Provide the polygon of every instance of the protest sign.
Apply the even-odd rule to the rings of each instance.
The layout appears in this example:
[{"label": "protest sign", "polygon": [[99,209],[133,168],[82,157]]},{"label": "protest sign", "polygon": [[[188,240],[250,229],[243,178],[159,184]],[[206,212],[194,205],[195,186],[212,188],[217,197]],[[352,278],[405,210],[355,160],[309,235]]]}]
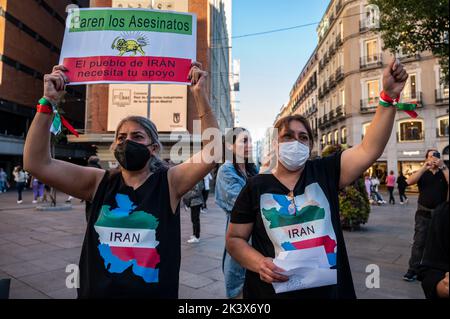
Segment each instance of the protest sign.
[{"label": "protest sign", "polygon": [[140,9],[90,8],[71,11],[68,15],[60,63],[68,68],[67,76],[72,84],[115,83],[158,83],[189,84],[188,75],[191,63],[196,60],[196,39],[197,35],[196,16],[189,13]]}]

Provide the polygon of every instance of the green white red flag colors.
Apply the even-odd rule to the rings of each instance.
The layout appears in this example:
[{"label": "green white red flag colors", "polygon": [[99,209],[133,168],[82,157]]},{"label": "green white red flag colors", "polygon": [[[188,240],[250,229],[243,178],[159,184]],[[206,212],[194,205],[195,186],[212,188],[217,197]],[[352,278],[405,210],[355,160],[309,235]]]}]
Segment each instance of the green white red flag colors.
[{"label": "green white red flag colors", "polygon": [[197,20],[195,14],[154,10],[138,9],[89,8],[71,11],[68,16],[60,61],[68,70],[67,75],[71,84],[116,83],[156,83],[189,84],[188,75],[192,61],[196,61]]}]

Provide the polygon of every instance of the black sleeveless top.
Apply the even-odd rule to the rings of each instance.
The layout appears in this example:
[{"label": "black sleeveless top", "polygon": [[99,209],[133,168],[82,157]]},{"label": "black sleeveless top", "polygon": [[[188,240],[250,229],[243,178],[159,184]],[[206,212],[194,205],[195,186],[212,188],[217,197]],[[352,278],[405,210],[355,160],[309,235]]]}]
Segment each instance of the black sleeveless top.
[{"label": "black sleeveless top", "polygon": [[120,172],[113,172],[107,171],[98,188],[90,209],[87,229],[80,258],[80,287],[78,291],[78,298],[178,298],[179,275],[181,254],[180,249],[180,224],[179,205],[174,215],[171,209],[167,174],[168,169],[160,169],[152,175],[136,190],[126,185]]}]

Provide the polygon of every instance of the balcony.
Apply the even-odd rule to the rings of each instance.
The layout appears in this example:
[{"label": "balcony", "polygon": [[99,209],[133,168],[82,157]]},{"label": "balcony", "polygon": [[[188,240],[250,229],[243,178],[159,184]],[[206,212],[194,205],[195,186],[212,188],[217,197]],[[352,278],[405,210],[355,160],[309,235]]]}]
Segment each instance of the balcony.
[{"label": "balcony", "polygon": [[382,55],[380,54],[373,54],[375,55],[370,55],[361,57],[360,60],[360,68],[361,70],[366,69],[379,68],[383,66],[382,57]]},{"label": "balcony", "polygon": [[370,113],[375,112],[378,106],[379,102],[379,98],[377,97],[372,97],[374,98],[369,98],[360,100],[360,112],[363,113]]},{"label": "balcony", "polygon": [[359,29],[360,33],[366,32],[370,30],[375,30],[378,28],[374,25],[376,24],[370,23],[372,22],[368,19],[363,18],[363,19],[359,21]]},{"label": "balcony", "polygon": [[330,123],[331,124],[335,124],[337,121],[337,119],[335,115],[335,111],[333,110],[331,110],[328,114],[328,120]]},{"label": "balcony", "polygon": [[338,1],[335,7],[335,11],[336,15],[338,14],[342,7],[342,1],[340,1],[342,0]]},{"label": "balcony", "polygon": [[322,119],[323,123],[323,125],[325,128],[330,126],[332,124],[329,121],[329,114],[325,114]]},{"label": "balcony", "polygon": [[340,67],[338,67],[335,73],[335,79],[338,84],[342,79],[343,81],[344,77],[343,69],[340,65]]},{"label": "balcony", "polygon": [[321,130],[324,126],[323,119],[324,118],[320,117],[318,119],[318,126]]},{"label": "balcony", "polygon": [[323,92],[325,96],[329,91],[330,87],[329,89],[329,85],[328,81],[325,81],[323,84]]},{"label": "balcony", "polygon": [[334,44],[331,44],[331,45],[328,50],[328,55],[330,58],[331,60],[331,58],[335,52],[335,49]]},{"label": "balcony", "polygon": [[416,103],[418,108],[424,107],[423,106],[422,92],[418,91],[407,92],[403,91],[401,97],[401,102],[412,103]]},{"label": "balcony", "polygon": [[320,100],[321,99],[325,96],[324,95],[322,88],[319,88],[318,96]]},{"label": "balcony", "polygon": [[341,34],[339,33],[336,38],[335,44],[335,48],[338,49],[342,44]]},{"label": "balcony", "polygon": [[437,106],[448,106],[449,104],[449,89],[448,87],[446,88],[436,89],[435,92],[435,102]]},{"label": "balcony", "polygon": [[331,75],[329,78],[328,82],[329,84],[330,90],[334,88],[336,85],[336,83],[334,75]]},{"label": "balcony", "polygon": [[418,53],[406,54],[401,54],[401,53],[397,55],[398,59],[402,62],[404,63],[409,62],[416,61],[420,60],[421,57],[419,53],[417,52]]},{"label": "balcony", "polygon": [[342,119],[345,119],[344,109],[342,105],[339,105],[336,109],[336,117],[338,121]]},{"label": "balcony", "polygon": [[329,17],[329,25],[331,26],[333,22],[335,19],[333,12]]},{"label": "balcony", "polygon": [[324,61],[323,60],[322,58],[319,62],[319,71],[322,71],[324,69],[325,65]]}]

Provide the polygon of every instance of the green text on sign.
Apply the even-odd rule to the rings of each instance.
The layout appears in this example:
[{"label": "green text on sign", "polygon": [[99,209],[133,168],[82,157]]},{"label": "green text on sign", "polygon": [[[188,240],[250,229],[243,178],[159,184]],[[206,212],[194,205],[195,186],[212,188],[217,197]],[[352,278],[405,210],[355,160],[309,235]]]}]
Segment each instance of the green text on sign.
[{"label": "green text on sign", "polygon": [[162,12],[158,12],[142,10],[81,10],[71,15],[70,28],[70,32],[103,31],[103,30],[122,31],[144,31],[170,33],[175,33],[187,35],[192,35],[192,16],[188,15]]}]

